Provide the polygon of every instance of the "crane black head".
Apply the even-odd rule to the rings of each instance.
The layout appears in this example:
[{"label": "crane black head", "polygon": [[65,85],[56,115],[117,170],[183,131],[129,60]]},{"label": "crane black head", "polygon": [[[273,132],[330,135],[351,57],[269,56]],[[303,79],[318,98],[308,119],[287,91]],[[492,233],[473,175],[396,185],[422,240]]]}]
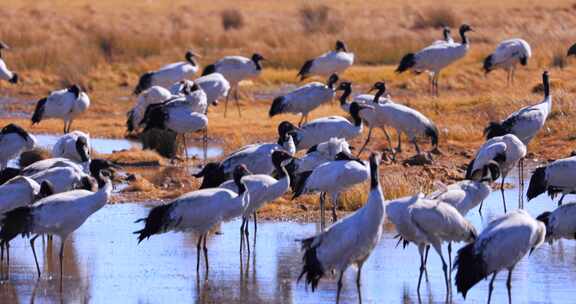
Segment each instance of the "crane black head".
[{"label": "crane black head", "polygon": [[339,76],[335,73],[334,73],[330,75],[327,81],[327,86],[330,88],[334,88],[334,86],[339,80]]},{"label": "crane black head", "polygon": [[290,160],[293,158],[292,155],[291,155],[285,151],[279,150],[277,150],[272,153],[272,163],[278,168],[282,166],[285,161]]},{"label": "crane black head", "polygon": [[462,24],[459,29],[459,31],[461,35],[465,33],[470,31],[474,31],[470,25],[466,24]]},{"label": "crane black head", "polygon": [[187,61],[194,66],[196,65],[196,60],[195,62],[194,58],[200,58],[200,56],[193,52],[194,51],[189,50],[185,53],[185,57],[186,61]]},{"label": "crane black head", "polygon": [[75,145],[76,150],[81,159],[82,162],[85,162],[89,160],[89,155],[90,153],[87,138],[83,136],[79,136],[76,140]]},{"label": "crane black head", "polygon": [[247,176],[245,175],[250,175],[251,173],[244,164],[239,164],[241,165],[236,166],[233,173],[233,178],[236,185],[238,189],[238,195],[242,194],[246,191],[246,187],[241,181],[242,177]]},{"label": "crane black head", "polygon": [[262,70],[261,61],[265,60],[265,58],[261,55],[258,53],[254,53],[251,58],[251,59],[254,63],[256,65],[256,69],[258,70]]},{"label": "crane black head", "polygon": [[374,98],[374,102],[377,103],[378,103],[379,98],[386,93],[387,88],[385,82],[383,81],[378,81],[380,82],[376,82],[370,90],[369,93],[375,90],[377,91]]},{"label": "crane black head", "polygon": [[337,39],[335,47],[335,51],[340,51],[347,52],[347,48],[345,43],[342,41]]}]

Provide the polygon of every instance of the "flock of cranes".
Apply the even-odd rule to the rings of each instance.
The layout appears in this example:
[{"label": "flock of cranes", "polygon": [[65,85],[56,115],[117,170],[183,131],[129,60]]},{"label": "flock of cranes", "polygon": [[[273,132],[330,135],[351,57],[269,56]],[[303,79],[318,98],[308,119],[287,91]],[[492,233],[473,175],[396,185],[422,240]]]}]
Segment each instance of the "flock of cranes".
[{"label": "flock of cranes", "polygon": [[[339,75],[354,63],[354,55],[342,41],[337,41],[334,49],[304,63],[297,76],[302,80],[315,75],[327,78],[327,83],[311,82],[273,99],[269,113],[270,117],[287,113],[302,115],[298,124],[283,120],[278,126],[278,138],[275,142],[252,144],[242,147],[220,161],[206,164],[194,177],[203,179],[200,189],[185,194],[167,204],[154,207],[142,221],[145,226],[136,232],[138,242],[168,231],[194,232],[199,236],[197,244],[197,273],[203,253],[206,272],[209,268],[207,240],[209,232],[220,223],[241,217],[240,255],[245,247],[250,252],[248,223],[252,217],[256,239],[258,209],[291,191],[293,199],[305,194],[319,194],[321,233],[299,241],[304,252],[300,278],[314,290],[323,276],[334,273],[338,276],[336,302],[340,299],[343,273],[352,265],[357,265],[357,285],[359,300],[362,266],[381,238],[385,218],[394,224],[403,247],[415,243],[421,257],[417,287],[419,291],[430,247],[440,256],[448,298],[452,286],[451,267],[456,267],[455,284],[464,297],[477,282],[492,275],[488,298],[490,302],[494,279],[500,271],[509,270],[507,286],[510,301],[511,273],[519,260],[544,242],[562,238],[574,239],[576,234],[576,204],[563,205],[553,212],[545,212],[535,219],[523,210],[524,159],[530,142],[544,126],[552,105],[548,71],[542,74],[544,97],[541,102],[518,110],[502,121],[490,123],[484,131],[486,139],[470,163],[464,180],[450,185],[439,185],[438,190],[427,195],[420,193],[393,200],[385,200],[380,178],[381,153],[372,153],[367,161],[360,158],[370,140],[374,128],[383,130],[393,155],[402,152],[401,139],[404,134],[421,155],[418,137],[430,137],[433,152],[438,152],[439,133],[435,123],[418,111],[391,99],[384,81],[376,82],[371,89],[377,93],[353,95],[352,83],[340,79]],[[9,124],[0,130],[0,244],[9,264],[9,243],[19,235],[29,237],[39,277],[41,275],[34,244],[39,235],[56,235],[61,239],[60,260],[62,266],[64,241],[92,214],[104,206],[110,198],[114,172],[119,168],[111,162],[90,157],[90,135],[81,131],[71,131],[73,121],[90,107],[90,99],[80,86],[74,85],[53,92],[38,101],[31,118],[33,125],[54,117],[64,121],[64,134],[53,147],[53,158],[42,160],[23,168],[8,167],[8,161],[37,146],[35,137],[20,126]],[[229,97],[234,96],[240,117],[239,82],[260,75],[264,57],[256,52],[251,57],[227,56],[205,67],[200,78],[190,80],[199,70],[198,55],[188,50],[184,61],[173,63],[143,74],[134,90],[138,100],[128,115],[127,132],[145,132],[152,129],[166,130],[183,135],[202,130],[205,150],[208,142],[208,107],[225,98],[225,116]],[[437,95],[439,75],[442,69],[465,56],[471,46],[467,35],[473,29],[464,23],[459,29],[461,42],[454,42],[447,27],[442,30],[444,38],[417,52],[405,55],[396,69],[398,73],[409,71],[430,73],[430,93]],[[552,198],[561,193],[560,206],[565,195],[576,192],[576,156],[553,162],[534,171],[527,192],[529,200],[547,191]],[[507,71],[509,84],[513,81],[517,64],[526,65],[531,55],[530,45],[520,38],[502,41],[484,61],[483,67],[486,73],[499,68]],[[500,178],[504,214],[492,221],[480,233],[466,218],[467,212],[480,205],[492,191],[491,184]],[[363,207],[338,221],[336,212],[341,192],[368,180],[370,184],[369,196]],[[505,179],[517,165],[520,173],[519,209],[508,211],[503,187]],[[340,109],[351,116],[351,120],[337,115],[307,121],[309,114],[321,105],[331,102],[341,90]],[[0,43],[0,79],[18,83],[19,75],[9,70],[1,55],[7,46]],[[355,157],[347,141],[360,138],[366,127],[368,131],[366,140]],[[327,194],[331,199],[333,224],[326,228],[325,213]],[[452,242],[467,243],[458,253],[452,265]],[[396,129],[399,143],[393,147],[387,128]],[[447,262],[442,248],[448,242]],[[576,47],[571,47],[568,54],[576,54]],[[300,150],[307,151],[297,158]]]}]

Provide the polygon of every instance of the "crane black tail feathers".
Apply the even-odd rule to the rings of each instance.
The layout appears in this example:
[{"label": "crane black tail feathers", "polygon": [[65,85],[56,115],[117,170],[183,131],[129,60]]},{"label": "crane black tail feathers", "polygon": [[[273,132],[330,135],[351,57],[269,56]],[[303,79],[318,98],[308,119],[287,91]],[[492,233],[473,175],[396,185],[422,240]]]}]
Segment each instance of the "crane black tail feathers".
[{"label": "crane black tail feathers", "polygon": [[306,182],[309,177],[312,173],[312,171],[309,171],[298,174],[297,173],[294,177],[294,183],[295,187],[292,190],[294,193],[292,200],[302,195],[305,189]]},{"label": "crane black tail feathers", "polygon": [[310,72],[310,70],[313,64],[313,60],[310,60],[306,61],[298,73],[297,76],[300,77],[300,81],[302,81],[308,77]]},{"label": "crane black tail feathers", "polygon": [[425,132],[427,136],[431,138],[432,145],[436,148],[437,146],[438,148],[438,140],[439,142],[438,135],[438,131],[437,127],[433,124],[431,124],[431,125],[427,127]]},{"label": "crane black tail feathers", "polygon": [[[324,271],[323,267],[318,259],[317,255],[317,251],[316,247],[306,249],[303,258],[304,264],[301,272],[299,276],[297,281],[299,282],[302,277],[306,274],[305,284],[311,286],[313,291],[315,290],[320,280],[324,275]],[[302,241],[304,248],[304,242],[311,242],[313,238]]]},{"label": "crane black tail feathers", "polygon": [[144,221],[145,225],[143,229],[134,232],[134,234],[138,234],[138,243],[139,243],[153,235],[161,232],[168,226],[169,213],[171,210],[172,205],[170,204],[158,206],[152,209],[147,217],[142,219],[137,220],[136,222]]},{"label": "crane black tail feathers", "polygon": [[483,69],[485,73],[486,74],[487,74],[491,71],[493,66],[492,61],[493,55],[488,55],[484,60],[483,65]]},{"label": "crane black tail feathers", "polygon": [[213,64],[209,64],[211,65],[206,66],[203,71],[201,76],[205,76],[216,72],[216,66]]},{"label": "crane black tail feathers", "polygon": [[0,242],[4,244],[8,243],[14,238],[20,234],[26,236],[30,234],[33,226],[33,219],[32,210],[29,206],[24,206],[12,210],[6,213],[4,218],[2,221],[2,228],[0,231]]},{"label": "crane black tail feathers", "polygon": [[546,167],[539,167],[534,171],[530,181],[527,193],[527,197],[529,201],[543,193],[547,190],[546,173]]},{"label": "crane black tail feathers", "polygon": [[32,124],[36,124],[40,122],[44,113],[45,107],[46,101],[47,103],[47,98],[41,98],[37,103],[33,114],[31,119],[32,123]]},{"label": "crane black tail feathers", "polygon": [[149,72],[145,73],[141,76],[137,85],[133,92],[134,95],[138,95],[142,92],[146,90],[151,87],[153,74],[152,72]]},{"label": "crane black tail feathers", "polygon": [[402,58],[400,63],[396,70],[394,71],[397,73],[401,73],[406,71],[413,67],[416,63],[415,59],[415,55],[413,53],[409,53]]},{"label": "crane black tail feathers", "polygon": [[524,56],[520,58],[520,61],[521,65],[526,66],[528,63],[528,57]]},{"label": "crane black tail feathers", "polygon": [[456,281],[457,291],[462,294],[464,298],[465,298],[468,291],[477,283],[487,277],[488,274],[486,269],[486,265],[481,255],[475,252],[475,243],[470,243],[459,250],[453,267],[458,270],[455,277]]},{"label": "crane black tail feathers", "polygon": [[17,84],[19,80],[19,75],[17,73],[13,73],[13,75],[9,80],[9,82],[13,84]]},{"label": "crane black tail feathers", "polygon": [[285,97],[283,96],[279,96],[274,99],[273,102],[269,111],[269,117],[272,117],[281,113],[282,113],[285,107]]},{"label": "crane black tail feathers", "polygon": [[484,133],[486,140],[490,139],[494,137],[503,136],[509,133],[510,131],[505,125],[497,122],[490,122],[488,126],[484,129]]}]

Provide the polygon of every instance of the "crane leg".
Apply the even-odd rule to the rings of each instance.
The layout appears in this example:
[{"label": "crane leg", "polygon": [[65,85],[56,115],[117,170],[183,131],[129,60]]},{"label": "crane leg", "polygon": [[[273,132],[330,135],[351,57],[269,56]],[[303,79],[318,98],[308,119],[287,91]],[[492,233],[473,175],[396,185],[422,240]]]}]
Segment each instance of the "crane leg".
[{"label": "crane leg", "polygon": [[435,86],[435,96],[438,97],[439,97],[439,88],[438,84],[439,76],[439,72],[437,73],[435,73],[434,88]]},{"label": "crane leg", "polygon": [[[417,293],[420,294],[420,289],[423,273],[424,275],[426,261],[425,260],[425,255],[424,253],[426,245],[419,245],[418,247],[420,255],[420,265],[418,282],[417,287]],[[427,253],[426,256],[427,258]]]},{"label": "crane leg", "polygon": [[250,250],[249,233],[249,227],[248,229],[249,223],[249,217],[250,216],[246,217],[246,221],[244,226],[244,230],[246,246],[248,255],[250,254],[251,248]]},{"label": "crane leg", "polygon": [[391,151],[392,151],[393,148],[390,134],[387,131],[385,127],[381,127],[381,129],[385,135],[387,142]]},{"label": "crane leg", "polygon": [[6,249],[7,261],[7,276],[9,279],[10,273],[10,256],[9,249],[10,247],[9,242],[6,242],[5,245]]},{"label": "crane leg", "polygon": [[324,221],[325,213],[325,193],[323,192],[321,193],[320,194],[320,214],[321,230],[324,231],[325,225],[325,219]]},{"label": "crane leg", "polygon": [[203,145],[204,161],[204,165],[207,161],[208,153],[208,127],[205,127],[203,133]]},{"label": "crane leg", "polygon": [[242,117],[240,105],[239,96],[239,88],[240,87],[236,86],[235,91],[235,96],[236,104],[238,112],[239,117]]},{"label": "crane leg", "polygon": [[558,203],[558,206],[561,206],[564,198],[566,195],[567,194],[563,194],[560,199]]},{"label": "crane leg", "polygon": [[207,233],[205,233],[203,239],[203,250],[205,259],[205,263],[206,277],[207,279],[207,275],[209,271],[208,253],[207,244]]},{"label": "crane leg", "polygon": [[501,194],[503,202],[504,212],[507,213],[506,203],[505,199],[504,188],[505,178],[503,175],[501,182]]},{"label": "crane leg", "polygon": [[229,103],[230,95],[231,95],[234,88],[230,88],[230,91],[229,89],[227,96],[226,94],[226,98],[224,108],[224,117],[226,117],[227,113],[228,101]]},{"label": "crane leg", "polygon": [[489,304],[491,300],[492,293],[494,288],[493,286],[497,273],[496,271],[493,275],[491,280],[489,284],[489,293],[487,303]]},{"label": "crane leg", "polygon": [[434,249],[436,250],[440,257],[442,262],[442,267],[444,274],[444,278],[446,286],[446,298],[448,298],[450,291],[450,286],[447,270],[448,272],[448,267],[443,256],[442,251],[441,244],[439,243],[435,244],[433,244]]},{"label": "crane leg", "polygon": [[338,304],[340,299],[340,295],[342,287],[342,280],[344,271],[342,271],[341,273],[340,271],[339,278],[337,284],[337,294],[336,303]]},{"label": "crane leg", "polygon": [[241,237],[240,244],[240,251],[239,249],[240,254],[241,254],[243,250],[244,236],[244,227],[246,223],[246,217],[244,216],[242,216],[242,222],[240,228]]},{"label": "crane leg", "polygon": [[60,291],[62,291],[63,273],[63,260],[65,241],[66,239],[63,237],[61,240],[59,256],[60,266]]},{"label": "crane leg", "polygon": [[416,138],[414,138],[413,141],[412,141],[415,147],[417,154],[418,155],[422,154],[421,153],[421,152],[418,145]]},{"label": "crane leg", "polygon": [[361,148],[358,153],[357,156],[358,157],[360,156],[368,144],[371,138],[372,133],[373,129],[374,128],[370,127],[368,133],[366,140]]},{"label": "crane leg", "polygon": [[430,248],[430,245],[426,245],[425,255],[424,260],[424,271],[426,282],[428,282],[427,264],[428,257]]},{"label": "crane leg", "polygon": [[452,259],[451,255],[452,251],[452,242],[449,242],[448,245],[448,260],[449,258],[448,265],[448,281],[451,282],[452,263]]},{"label": "crane leg", "polygon": [[361,284],[361,274],[363,263],[364,262],[362,262],[358,264],[357,275],[356,280],[356,284],[358,296],[359,301],[358,302],[358,303],[362,303]]},{"label": "crane leg", "polygon": [[39,235],[37,235],[30,239],[30,243],[32,250],[35,261],[36,266],[38,275],[38,279],[39,277],[40,279],[41,273],[35,249],[34,243],[37,237],[38,239]]},{"label": "crane leg", "polygon": [[337,221],[337,216],[336,211],[338,207],[338,193],[337,193],[332,196],[332,221],[333,223]]},{"label": "crane leg", "polygon": [[401,143],[401,135],[402,135],[401,131],[397,129],[398,144],[396,149],[396,153],[400,153],[402,152]]},{"label": "crane leg", "polygon": [[511,287],[512,272],[513,268],[510,268],[508,272],[507,282],[506,282],[508,298],[508,303],[511,304],[512,302],[511,290],[512,286]]},{"label": "crane leg", "polygon": [[255,211],[253,212],[254,224],[254,231],[253,240],[254,238],[253,242],[254,246],[256,244],[256,240],[257,226],[257,211]]},{"label": "crane leg", "polygon": [[203,235],[199,236],[197,243],[197,268],[196,266],[197,278],[199,274],[200,261],[201,253],[200,249],[201,247],[202,236]]}]

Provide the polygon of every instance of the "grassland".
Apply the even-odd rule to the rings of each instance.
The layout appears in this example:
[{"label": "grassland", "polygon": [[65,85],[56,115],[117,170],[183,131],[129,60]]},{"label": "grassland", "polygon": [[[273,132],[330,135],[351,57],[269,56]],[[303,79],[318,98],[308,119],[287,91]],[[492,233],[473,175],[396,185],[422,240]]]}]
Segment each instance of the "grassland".
[{"label": "grassland", "polygon": [[[130,94],[141,73],[181,59],[186,49],[192,49],[201,54],[200,65],[205,65],[224,55],[262,53],[267,59],[262,77],[242,85],[243,91],[257,99],[244,98],[242,102],[244,113],[240,120],[232,110],[230,118],[224,119],[222,106],[210,108],[210,138],[223,140],[226,153],[245,144],[273,139],[276,126],[281,120],[297,118],[286,116],[268,119],[267,110],[276,91],[289,84],[297,84],[296,73],[302,62],[331,48],[336,39],[343,39],[356,54],[357,64],[342,76],[353,82],[355,91],[365,91],[374,81],[387,80],[393,99],[417,109],[432,119],[441,131],[440,146],[444,153],[430,166],[410,167],[398,163],[385,166],[382,170],[385,191],[389,197],[430,189],[435,179],[447,181],[459,178],[463,165],[482,141],[482,130],[488,121],[503,118],[519,107],[538,102],[542,98],[537,89],[543,69],[548,69],[551,75],[554,99],[553,112],[545,129],[529,148],[532,157],[541,160],[565,157],[575,148],[576,132],[574,101],[576,86],[572,81],[576,68],[563,54],[576,39],[576,4],[564,1],[432,1],[428,0],[412,1],[282,1],[134,1],[123,3],[116,1],[63,1],[5,0],[0,10],[0,39],[12,47],[3,54],[10,67],[21,75],[21,83],[15,86],[0,82],[0,96],[15,96],[17,101],[0,104],[2,115],[0,125],[15,122],[31,127],[26,117],[10,116],[5,112],[32,113],[35,101],[52,89],[73,83],[80,83],[92,97],[91,110],[75,123],[75,128],[89,131],[94,136],[121,138],[124,134],[125,113],[136,100]],[[394,75],[394,67],[404,53],[416,50],[441,37],[438,24],[452,25],[454,35],[461,22],[469,23],[475,30],[470,36],[472,43],[470,53],[466,57],[443,72],[440,79],[441,96],[437,99],[427,95],[427,76]],[[518,70],[515,85],[506,86],[504,72],[498,71],[485,76],[481,70],[481,62],[500,40],[519,36],[531,43],[534,54],[527,67]],[[173,197],[198,185],[187,172],[156,175],[141,173],[147,181],[138,181],[128,189],[132,199]],[[239,28],[224,30],[222,12],[235,9],[242,20]],[[307,208],[285,200],[268,208],[273,213],[286,214],[296,209],[304,213]],[[47,121],[31,128],[33,132],[61,132],[61,121]],[[351,193],[345,201],[346,209],[357,208],[365,193],[359,188]],[[114,156],[118,159],[157,159],[154,155],[134,151]],[[327,105],[313,113],[313,117],[342,114],[336,106]],[[383,136],[379,132],[371,150],[384,148]],[[414,153],[409,146],[404,158]],[[162,170],[178,170],[167,166]]]}]

